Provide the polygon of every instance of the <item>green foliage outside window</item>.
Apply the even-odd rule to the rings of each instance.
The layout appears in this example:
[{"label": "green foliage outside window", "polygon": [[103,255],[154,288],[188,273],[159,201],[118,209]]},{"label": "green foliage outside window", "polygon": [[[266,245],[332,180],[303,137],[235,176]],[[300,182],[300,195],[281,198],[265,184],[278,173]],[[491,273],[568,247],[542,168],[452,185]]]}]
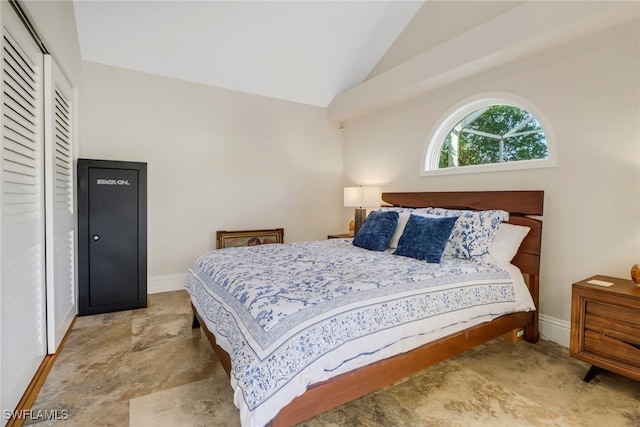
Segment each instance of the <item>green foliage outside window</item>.
[{"label": "green foliage outside window", "polygon": [[[527,112],[519,108],[506,105],[497,105],[481,109],[467,116],[453,128],[446,138],[441,150],[439,160],[439,168],[445,168],[459,166],[477,165],[539,159],[546,159],[548,155],[546,139],[540,124]],[[457,138],[457,157],[454,143]]]}]

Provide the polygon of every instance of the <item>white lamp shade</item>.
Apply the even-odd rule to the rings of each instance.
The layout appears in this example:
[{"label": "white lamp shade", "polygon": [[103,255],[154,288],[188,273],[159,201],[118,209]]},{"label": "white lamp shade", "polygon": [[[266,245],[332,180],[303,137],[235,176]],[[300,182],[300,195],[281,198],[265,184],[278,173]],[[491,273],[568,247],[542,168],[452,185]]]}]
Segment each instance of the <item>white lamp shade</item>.
[{"label": "white lamp shade", "polygon": [[344,207],[367,207],[380,206],[380,191],[378,187],[344,187]]}]

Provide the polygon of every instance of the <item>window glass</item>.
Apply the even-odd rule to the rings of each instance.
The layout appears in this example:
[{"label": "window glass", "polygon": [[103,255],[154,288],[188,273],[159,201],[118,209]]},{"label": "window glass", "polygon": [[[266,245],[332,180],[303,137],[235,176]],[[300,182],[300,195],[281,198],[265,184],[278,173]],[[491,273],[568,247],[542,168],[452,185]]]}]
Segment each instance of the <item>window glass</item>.
[{"label": "window glass", "polygon": [[454,172],[457,168],[462,173],[468,167],[484,166],[479,168],[468,168],[472,170],[494,170],[548,166],[552,165],[548,138],[539,120],[528,111],[507,101],[498,100],[494,98],[471,102],[458,109],[444,120],[428,143],[424,167],[424,172],[445,171]]}]

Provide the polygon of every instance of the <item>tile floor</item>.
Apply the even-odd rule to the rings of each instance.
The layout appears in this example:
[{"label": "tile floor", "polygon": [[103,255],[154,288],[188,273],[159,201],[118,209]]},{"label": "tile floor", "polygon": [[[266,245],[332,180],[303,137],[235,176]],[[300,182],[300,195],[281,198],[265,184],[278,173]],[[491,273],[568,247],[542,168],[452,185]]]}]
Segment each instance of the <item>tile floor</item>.
[{"label": "tile floor", "polygon": [[[188,295],[183,291],[149,295],[149,308],[78,318],[33,406],[33,410],[67,410],[68,420],[48,421],[26,420],[25,425],[70,427],[81,426],[240,426],[228,379],[201,331],[191,329],[192,318]],[[570,358],[567,349],[551,342],[542,341],[534,345],[524,342],[514,344],[498,339],[419,373],[408,379],[302,423],[307,427],[333,426],[640,426],[640,383],[611,373],[601,373],[588,384],[581,381],[589,366]]]}]

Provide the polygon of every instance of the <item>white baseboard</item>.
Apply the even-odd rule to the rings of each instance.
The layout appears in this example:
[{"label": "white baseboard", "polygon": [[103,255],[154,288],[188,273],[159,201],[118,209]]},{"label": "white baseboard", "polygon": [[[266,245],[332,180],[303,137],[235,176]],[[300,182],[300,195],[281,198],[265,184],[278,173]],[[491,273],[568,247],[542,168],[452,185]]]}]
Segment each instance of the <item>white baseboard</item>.
[{"label": "white baseboard", "polygon": [[147,280],[147,290],[148,294],[151,294],[164,292],[180,290],[184,289],[184,285],[185,281],[186,273],[181,273],[175,274],[153,276],[149,276]]},{"label": "white baseboard", "polygon": [[541,338],[555,342],[565,347],[569,347],[570,339],[570,322],[540,314],[539,317],[539,326]]}]

